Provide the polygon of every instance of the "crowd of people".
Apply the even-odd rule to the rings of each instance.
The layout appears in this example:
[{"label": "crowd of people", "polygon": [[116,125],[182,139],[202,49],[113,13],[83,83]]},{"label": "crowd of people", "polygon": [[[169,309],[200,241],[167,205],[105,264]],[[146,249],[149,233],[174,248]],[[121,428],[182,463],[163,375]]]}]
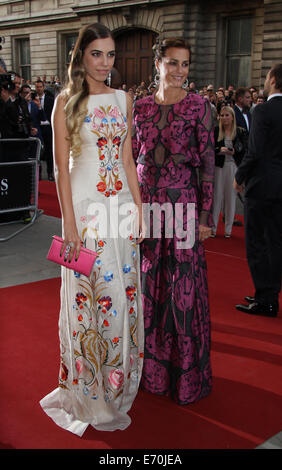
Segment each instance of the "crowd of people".
[{"label": "crowd of people", "polygon": [[[235,218],[236,194],[232,186],[233,178],[246,150],[251,123],[251,116],[255,107],[265,101],[264,90],[253,86],[236,88],[231,84],[226,88],[221,86],[216,89],[213,84],[207,84],[198,89],[194,81],[187,82],[186,92],[200,96],[210,104],[215,132],[215,150],[216,154],[215,163],[215,184],[213,210],[213,224],[212,237],[216,236],[217,226],[220,212],[223,211],[223,219],[226,223],[225,232],[225,237],[230,239],[232,231],[232,225],[242,225],[241,221]],[[42,177],[42,161],[45,162],[48,181],[54,181],[51,116],[56,96],[61,92],[63,85],[59,77],[54,75],[47,79],[46,75],[39,76],[32,82],[12,71],[7,73],[13,74],[13,84],[0,83],[0,138],[15,138],[38,137],[41,143],[39,179]],[[149,80],[129,86],[125,83],[118,87],[129,94],[134,102],[155,94],[158,88],[158,82],[149,76]],[[227,146],[225,140],[226,136],[224,131],[227,114],[231,119],[229,125],[232,137]],[[22,145],[13,145],[14,153],[22,152]],[[28,221],[30,216],[24,211],[23,220]],[[220,135],[220,146],[218,141]]]},{"label": "crowd of people", "polygon": [[[37,135],[42,140],[45,154],[52,156],[51,140],[53,135],[54,160],[56,167],[56,186],[62,214],[62,255],[65,262],[79,259],[82,246],[97,253],[97,257],[90,277],[62,266],[61,296],[59,325],[60,347],[59,386],[40,401],[43,411],[61,427],[82,437],[89,424],[98,430],[110,431],[127,429],[131,421],[128,414],[140,386],[146,392],[168,396],[180,405],[188,405],[208,396],[212,389],[210,308],[204,240],[216,236],[219,212],[224,211],[225,237],[230,239],[235,211],[235,191],[241,192],[245,183],[248,197],[246,231],[248,260],[254,284],[254,296],[246,296],[247,305],[238,304],[235,308],[246,313],[275,317],[279,309],[278,299],[281,288],[282,248],[281,236],[282,186],[281,108],[282,104],[282,63],[268,71],[264,87],[269,101],[261,104],[263,91],[245,87],[216,89],[210,84],[197,91],[195,83],[187,83],[192,50],[188,42],[179,38],[164,39],[156,45],[154,63],[157,73],[153,83],[127,88],[126,83],[118,89],[106,85],[114,64],[115,45],[112,32],[104,25],[98,23],[82,28],[72,54],[67,86],[55,102],[43,80],[36,80],[34,97],[29,83],[23,84],[16,74],[13,88],[0,91],[5,107],[4,133],[11,130],[13,123],[16,135]],[[124,224],[123,214],[130,219],[130,233],[112,236],[114,223]],[[162,212],[164,205],[168,210],[168,216],[175,224],[167,237],[167,221]],[[102,214],[93,216],[92,210],[96,203],[105,208]],[[144,208],[146,204],[157,209],[147,220]],[[193,243],[189,244],[191,226],[195,226]],[[106,223],[111,229],[109,234],[99,228]],[[38,126],[30,113],[34,110],[38,118]],[[154,231],[155,221],[159,228],[157,237]],[[51,162],[49,179],[53,179]],[[53,107],[53,129],[50,113]],[[177,229],[181,217],[181,233]],[[115,204],[114,218],[111,205]]]},{"label": "crowd of people", "polygon": [[[46,76],[42,77],[38,76],[32,85],[30,80],[25,81],[18,73],[12,71],[7,73],[13,79],[8,79],[0,84],[1,97],[0,106],[0,134],[2,138],[24,139],[30,137],[36,137],[40,139],[41,143],[41,160],[46,161],[48,178],[50,181],[54,181],[53,163],[52,142],[51,116],[55,98],[62,88],[59,79],[54,77],[47,83]],[[17,154],[22,153],[22,148],[19,144]],[[13,158],[15,151],[9,158]],[[16,149],[16,144],[13,148]]]},{"label": "crowd of people", "polygon": [[[234,106],[236,102],[236,89],[234,85],[230,85],[226,88],[220,86],[216,89],[213,84],[204,85],[203,87],[198,90],[196,86],[195,82],[190,82],[186,88],[187,92],[196,93],[206,99],[211,103],[215,120],[215,125],[218,125],[218,117],[221,107],[225,105]],[[124,84],[118,88],[128,92],[134,100],[142,99],[156,92],[158,84],[153,81],[149,82],[142,81],[139,85],[135,84],[129,87],[125,84]],[[248,89],[250,93],[249,108],[251,114],[256,105],[264,102],[265,100],[264,90],[253,86],[249,86]],[[217,110],[215,114],[214,108]]]},{"label": "crowd of people", "polygon": [[[236,170],[241,162],[247,147],[252,115],[253,111],[257,105],[265,102],[264,90],[253,86],[236,88],[231,84],[226,88],[220,86],[216,89],[213,84],[207,84],[198,89],[194,81],[187,82],[186,92],[200,96],[210,104],[215,134],[215,170],[212,237],[216,236],[217,228],[220,212],[223,212],[223,219],[225,223],[225,238],[231,238],[233,225],[242,225],[241,221],[235,218],[236,194],[232,184]],[[39,179],[42,175],[42,161],[45,162],[48,180],[54,181],[51,116],[56,96],[61,92],[63,85],[58,76],[50,76],[49,81],[46,75],[37,76],[34,82],[26,80],[18,74],[12,71],[13,77],[13,84],[4,83],[0,84],[0,137],[5,138],[15,138],[38,137],[41,142],[40,164]],[[117,88],[128,93],[134,102],[155,94],[160,84],[149,76],[149,80],[129,86],[125,83]],[[22,152],[23,147],[14,145],[14,153]],[[27,222],[30,218],[29,214],[25,211],[22,218]]]},{"label": "crowd of people", "polygon": [[[21,138],[31,136],[40,138],[42,145],[42,159],[47,161],[48,180],[54,181],[53,169],[51,161],[50,142],[49,128],[44,126],[50,124],[51,114],[56,96],[61,92],[63,85],[58,76],[52,76],[47,80],[47,75],[37,76],[34,82],[26,80],[17,73],[11,71],[7,73],[14,75],[13,85],[6,83],[0,83],[0,138]],[[209,101],[212,111],[213,123],[216,128],[219,124],[221,107],[228,106],[234,108],[235,104],[245,111],[251,113],[257,105],[265,101],[264,91],[253,86],[246,88],[241,87],[236,90],[232,84],[228,88],[220,87],[216,89],[211,83],[197,90],[195,82],[190,82],[186,89],[187,93],[194,93]],[[134,101],[155,94],[159,83],[142,81],[139,85],[135,84],[129,87],[125,83],[117,88],[129,93]],[[46,102],[46,107],[44,101],[46,95]],[[236,124],[241,126],[242,123]]]},{"label": "crowd of people", "polygon": [[[29,80],[25,81],[18,73],[12,71],[2,75],[0,86],[0,138],[5,139],[17,139],[6,142],[1,142],[0,161],[6,161],[17,162],[35,158],[39,148],[40,155],[38,178],[42,179],[42,161],[45,162],[48,180],[54,181],[51,116],[55,98],[60,91],[61,85],[58,78],[51,77],[50,83],[46,81],[46,76],[39,77],[31,84]],[[34,194],[35,181],[30,165],[21,164],[21,166],[5,167],[5,178],[9,177],[10,192],[1,199],[1,209],[9,208],[28,207]],[[0,215],[1,221],[20,220],[28,224],[31,220],[31,215],[28,209]],[[30,136],[39,139],[39,147],[37,146],[38,139],[31,143]]]}]

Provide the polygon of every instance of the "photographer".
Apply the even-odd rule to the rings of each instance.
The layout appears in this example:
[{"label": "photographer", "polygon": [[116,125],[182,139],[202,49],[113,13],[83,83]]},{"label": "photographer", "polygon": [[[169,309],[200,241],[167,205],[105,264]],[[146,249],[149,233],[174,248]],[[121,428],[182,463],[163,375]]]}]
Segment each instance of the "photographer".
[{"label": "photographer", "polygon": [[[0,74],[6,74],[7,72],[6,65],[4,60],[0,55]],[[0,51],[2,48],[1,43],[0,45]],[[2,42],[1,40],[4,38],[0,38],[0,42]]]},{"label": "photographer", "polygon": [[13,134],[9,137],[16,138],[27,138],[31,136],[35,136],[37,133],[37,129],[33,128],[30,114],[29,113],[26,101],[19,95],[19,92],[21,84],[21,78],[18,74],[14,74],[14,78],[13,82],[14,86],[13,88],[9,90],[9,99],[6,103],[6,115]]},{"label": "photographer", "polygon": [[45,113],[46,119],[42,120],[40,124],[42,134],[44,143],[44,156],[43,158],[46,162],[47,166],[48,180],[50,181],[54,181],[53,168],[53,156],[52,141],[52,137],[51,116],[54,104],[54,98],[49,94],[45,92],[44,84],[42,80],[37,80],[35,83],[35,89],[38,95],[40,100],[41,106]]},{"label": "photographer", "polygon": [[30,85],[24,84],[21,88],[19,94],[26,102],[27,104],[28,111],[30,115],[33,128],[38,132],[31,134],[35,137],[38,137],[43,144],[43,139],[40,124],[41,121],[45,121],[47,119],[43,109],[42,110],[39,97],[36,92],[32,91]]},{"label": "photographer", "polygon": [[47,119],[44,111],[41,105],[39,97],[36,92],[31,90],[31,87],[27,84],[23,84],[20,90],[20,95],[27,103],[28,110],[30,114],[32,122],[33,128],[37,129],[37,133],[33,136],[40,139],[41,143],[40,157],[39,178],[41,181],[41,175],[42,171],[41,166],[41,162],[42,156],[44,152],[44,145],[42,133],[41,128],[41,122]]},{"label": "photographer", "polygon": [[[21,77],[17,74],[12,72],[4,76],[4,86],[2,81],[1,101],[1,137],[11,139],[24,139],[37,134],[37,129],[33,127],[26,100],[19,96]],[[9,182],[9,190],[8,194],[1,198],[1,209],[4,209],[29,206],[31,198],[32,178],[31,168],[25,165],[17,166],[8,165],[1,168],[0,178],[5,177]],[[34,147],[28,142],[15,140],[1,143],[1,161],[8,162],[18,162],[27,160],[34,154]],[[1,215],[1,221],[22,220],[27,223],[30,219],[30,214],[28,210],[23,210]],[[8,77],[8,86],[5,87],[5,81]]]},{"label": "photographer", "polygon": [[0,77],[0,138],[9,138],[12,132],[8,122],[7,123],[6,108],[6,102],[8,101],[9,97],[9,87],[13,85],[12,84],[6,77],[7,76],[1,74]]}]

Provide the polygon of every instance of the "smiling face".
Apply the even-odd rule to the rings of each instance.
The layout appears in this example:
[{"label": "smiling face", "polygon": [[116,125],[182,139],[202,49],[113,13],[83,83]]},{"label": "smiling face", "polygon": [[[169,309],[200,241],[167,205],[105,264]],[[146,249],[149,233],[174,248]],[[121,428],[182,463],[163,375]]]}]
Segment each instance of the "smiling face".
[{"label": "smiling face", "polygon": [[85,48],[82,61],[86,74],[86,79],[88,83],[103,82],[107,79],[107,77],[113,66],[115,58],[115,46],[114,42],[112,38],[108,37],[103,39],[95,39]]},{"label": "smiling face", "polygon": [[189,50],[182,48],[175,47],[171,47],[166,50],[166,53],[162,60],[156,60],[156,67],[160,76],[160,82],[166,87],[181,88],[183,84],[187,78],[189,71]]}]

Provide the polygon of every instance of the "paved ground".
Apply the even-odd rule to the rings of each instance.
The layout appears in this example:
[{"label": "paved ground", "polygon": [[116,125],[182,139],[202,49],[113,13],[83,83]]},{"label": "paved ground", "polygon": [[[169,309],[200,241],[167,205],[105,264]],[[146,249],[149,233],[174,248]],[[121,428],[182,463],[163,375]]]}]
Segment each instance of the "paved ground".
[{"label": "paved ground", "polygon": [[[0,242],[0,261],[1,265],[0,274],[0,288],[27,283],[60,276],[60,267],[46,259],[47,254],[51,243],[52,235],[61,235],[61,220],[54,217],[47,216],[43,214],[35,221],[33,225],[29,226],[20,233],[9,240]],[[13,223],[4,225],[0,224],[0,238],[4,238],[24,227],[22,223]],[[47,179],[47,175],[46,162],[42,162],[42,179]]]},{"label": "paved ground", "polygon": [[[47,254],[51,243],[52,236],[55,234],[61,235],[61,220],[54,217],[47,216],[43,214],[30,226],[20,233],[9,240],[0,242],[0,260],[1,265],[0,276],[0,287],[12,286],[60,276],[60,267],[46,259]],[[22,222],[17,224],[0,225],[0,230],[1,238],[4,238],[23,226]]]}]

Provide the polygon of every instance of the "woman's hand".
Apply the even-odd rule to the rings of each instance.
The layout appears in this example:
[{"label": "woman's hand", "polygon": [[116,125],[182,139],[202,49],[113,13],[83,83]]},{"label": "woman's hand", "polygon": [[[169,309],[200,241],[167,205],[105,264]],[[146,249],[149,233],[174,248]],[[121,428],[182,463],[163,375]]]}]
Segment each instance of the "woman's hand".
[{"label": "woman's hand", "polygon": [[137,209],[139,214],[138,217],[138,223],[139,235],[137,239],[136,240],[136,244],[140,244],[144,239],[146,235],[146,227],[145,222],[143,217],[142,208],[139,210]]},{"label": "woman's hand", "polygon": [[224,146],[220,148],[220,153],[225,154],[234,155],[234,149],[230,149]]},{"label": "woman's hand", "polygon": [[36,128],[31,128],[30,134],[32,135],[30,136],[36,136],[38,132],[38,129]]},{"label": "woman's hand", "polygon": [[36,96],[33,100],[33,102],[37,105],[40,110],[41,106],[41,103],[38,95],[36,95]]},{"label": "woman's hand", "polygon": [[203,242],[206,239],[210,237],[211,233],[211,228],[200,224],[199,227],[199,241]]},{"label": "woman's hand", "polygon": [[74,254],[75,256],[75,260],[77,260],[79,256],[80,252],[81,245],[81,241],[77,231],[77,229],[75,225],[69,225],[65,224],[64,227],[64,239],[62,247],[60,252],[60,256],[62,256],[66,248],[65,256],[64,254],[65,260],[67,260],[68,258],[69,262],[71,262],[73,258]]},{"label": "woman's hand", "polygon": [[238,193],[242,193],[244,188],[244,186],[243,185],[239,185],[236,180],[235,177],[233,183],[233,187]]}]

